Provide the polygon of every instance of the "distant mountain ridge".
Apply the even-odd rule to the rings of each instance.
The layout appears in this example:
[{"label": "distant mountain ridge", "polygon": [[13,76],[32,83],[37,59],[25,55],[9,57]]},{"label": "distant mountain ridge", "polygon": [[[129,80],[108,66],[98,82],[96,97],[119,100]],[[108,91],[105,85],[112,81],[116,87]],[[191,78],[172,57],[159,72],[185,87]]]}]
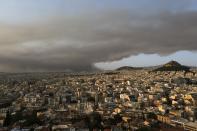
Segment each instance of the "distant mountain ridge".
[{"label": "distant mountain ridge", "polygon": [[165,64],[157,66],[143,67],[138,67],[124,66],[117,68],[116,71],[128,71],[135,70],[146,69],[154,71],[190,71],[191,67],[182,65],[176,61],[173,61],[173,60]]},{"label": "distant mountain ridge", "polygon": [[124,67],[117,68],[116,71],[124,71],[122,70],[126,71],[137,70],[142,69],[144,68],[138,67],[134,67],[126,66],[122,66]]}]

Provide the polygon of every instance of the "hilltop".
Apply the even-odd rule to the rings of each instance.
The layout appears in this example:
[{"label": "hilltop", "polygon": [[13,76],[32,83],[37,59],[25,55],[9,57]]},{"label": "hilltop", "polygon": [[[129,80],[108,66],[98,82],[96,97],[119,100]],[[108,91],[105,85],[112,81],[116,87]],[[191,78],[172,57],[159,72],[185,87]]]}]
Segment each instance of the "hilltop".
[{"label": "hilltop", "polygon": [[167,63],[162,66],[155,69],[152,71],[189,71],[190,69],[190,67],[182,65],[179,63],[175,61],[171,61]]}]

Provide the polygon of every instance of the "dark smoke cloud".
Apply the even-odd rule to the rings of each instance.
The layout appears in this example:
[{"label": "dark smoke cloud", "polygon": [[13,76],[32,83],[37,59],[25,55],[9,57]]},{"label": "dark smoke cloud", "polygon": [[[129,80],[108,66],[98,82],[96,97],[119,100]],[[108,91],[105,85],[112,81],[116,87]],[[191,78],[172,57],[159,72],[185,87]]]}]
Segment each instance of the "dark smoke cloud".
[{"label": "dark smoke cloud", "polygon": [[0,23],[0,71],[67,71],[86,71],[95,70],[94,64],[98,62],[118,60],[131,55],[135,55],[141,53],[157,53],[162,55],[166,55],[181,50],[191,50],[189,51],[197,50],[197,11],[184,9],[185,6],[177,8],[175,10],[171,10],[166,7],[156,12],[151,12],[145,13],[146,11],[133,12],[130,10],[108,10],[92,13],[85,13],[78,16],[64,16],[62,15],[54,17],[44,18],[46,20],[42,20],[32,23],[28,23],[12,25]]}]

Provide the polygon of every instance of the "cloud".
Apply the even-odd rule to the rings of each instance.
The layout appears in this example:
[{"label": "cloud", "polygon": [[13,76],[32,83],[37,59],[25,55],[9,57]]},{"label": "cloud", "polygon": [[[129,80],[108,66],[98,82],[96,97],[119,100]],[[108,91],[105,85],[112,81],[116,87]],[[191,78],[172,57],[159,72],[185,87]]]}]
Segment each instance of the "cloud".
[{"label": "cloud", "polygon": [[194,10],[183,9],[181,6],[175,7],[176,11],[164,8],[155,12],[147,12],[142,10],[135,12],[128,9],[105,10],[97,12],[88,12],[72,16],[68,16],[60,15],[43,18],[36,22],[32,23],[15,24],[0,23],[0,71],[61,71],[70,70],[74,71],[95,70],[94,63],[101,62],[119,60],[123,58],[141,53],[151,54],[152,53],[157,53],[163,55],[170,54],[182,50],[191,50],[189,51],[197,50],[197,12]]}]

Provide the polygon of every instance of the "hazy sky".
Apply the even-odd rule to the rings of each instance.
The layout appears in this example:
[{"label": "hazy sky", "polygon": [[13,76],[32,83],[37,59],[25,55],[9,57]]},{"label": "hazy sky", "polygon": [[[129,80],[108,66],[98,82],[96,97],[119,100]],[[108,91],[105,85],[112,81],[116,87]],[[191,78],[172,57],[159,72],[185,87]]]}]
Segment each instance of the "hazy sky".
[{"label": "hazy sky", "polygon": [[16,72],[35,71],[76,71],[93,70],[97,67],[104,69],[113,69],[123,65],[140,66],[148,66],[161,64],[173,59],[187,65],[197,66],[197,0],[1,0],[0,5],[0,71]]}]

